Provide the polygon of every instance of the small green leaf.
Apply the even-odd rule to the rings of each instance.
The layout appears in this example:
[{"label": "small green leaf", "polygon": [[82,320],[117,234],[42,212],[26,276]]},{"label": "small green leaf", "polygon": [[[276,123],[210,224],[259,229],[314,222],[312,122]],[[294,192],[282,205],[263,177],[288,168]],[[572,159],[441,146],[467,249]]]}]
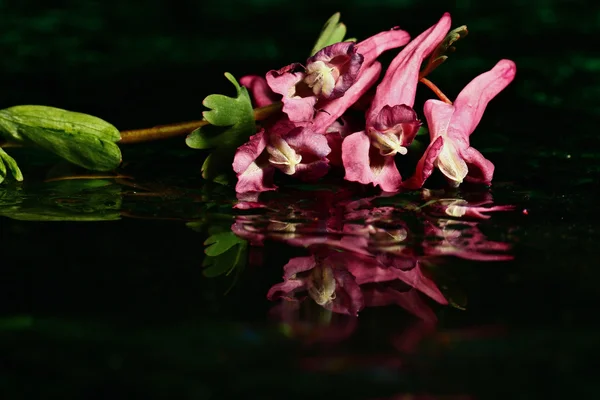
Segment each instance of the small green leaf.
[{"label": "small green leaf", "polygon": [[223,185],[231,184],[234,180],[235,176],[231,168],[231,161],[233,158],[235,153],[235,149],[225,148],[218,148],[206,158],[202,166],[202,177],[205,179],[210,180]]},{"label": "small green leaf", "polygon": [[246,242],[242,239],[241,239],[232,232],[225,232],[211,235],[204,243],[205,247],[206,245],[205,254],[212,257],[217,256],[223,253],[232,247],[238,244]]},{"label": "small green leaf", "polygon": [[12,141],[27,144],[34,144],[59,156],[75,164],[91,170],[106,171],[117,168],[121,161],[121,152],[116,143],[120,140],[120,133],[114,126],[99,118],[89,115],[46,106],[32,106],[26,105],[0,110],[0,135]]},{"label": "small green leaf", "polygon": [[210,262],[207,263],[203,271],[203,275],[207,277],[215,277],[220,275],[227,274],[234,268],[239,258],[239,248],[232,248],[217,256],[209,258]]},{"label": "small green leaf", "polygon": [[346,34],[347,29],[345,25],[340,22],[340,13],[338,12],[328,19],[324,25],[320,34],[312,50],[310,55],[312,56],[325,47],[344,41],[344,37]]},{"label": "small green leaf", "polygon": [[446,55],[455,51],[454,43],[468,34],[467,26],[463,25],[449,32],[444,39],[434,50],[429,58],[426,66],[420,74],[421,77],[425,77],[440,65],[447,60],[448,56]]},{"label": "small green leaf", "polygon": [[[7,166],[13,176],[17,181],[23,181],[23,176],[15,160],[9,155],[0,147],[0,163],[3,163],[3,165]],[[0,183],[4,180],[4,176],[2,176],[0,182]],[[6,170],[4,173],[5,174]]]},{"label": "small green leaf", "polygon": [[[203,104],[212,110],[203,112],[204,118],[211,124],[202,127],[195,130],[187,137],[186,142],[189,147],[197,149],[206,149],[216,147],[238,147],[246,141],[256,130],[253,110],[249,94],[246,88],[238,84],[234,77],[230,74],[226,72],[225,76],[235,85],[237,95],[235,98],[222,95],[209,95],[204,99]],[[219,129],[219,127],[226,127],[226,129]]]},{"label": "small green leaf", "polygon": [[254,112],[247,89],[239,84],[231,74],[225,73],[226,78],[236,87],[236,97],[230,97],[222,95],[208,95],[202,103],[211,110],[203,112],[203,116],[210,124],[197,129],[186,138],[186,144],[190,147],[196,149],[208,149],[215,148],[212,154],[208,156],[202,167],[203,178],[222,184],[227,184],[231,182],[231,165],[236,149],[248,140],[256,131]]}]

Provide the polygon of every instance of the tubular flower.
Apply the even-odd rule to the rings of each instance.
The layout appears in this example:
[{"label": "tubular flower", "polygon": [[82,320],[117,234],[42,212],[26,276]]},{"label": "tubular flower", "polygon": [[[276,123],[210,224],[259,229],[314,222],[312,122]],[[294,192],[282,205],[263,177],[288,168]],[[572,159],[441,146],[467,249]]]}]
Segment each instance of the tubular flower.
[{"label": "tubular flower", "polygon": [[[346,42],[337,43],[324,48],[308,59],[304,69],[300,63],[291,64],[277,71],[273,70],[267,73],[266,80],[272,91],[283,96],[283,112],[287,114],[289,119],[294,122],[307,122],[312,120],[316,109],[322,109],[317,104],[324,106],[332,100],[347,96],[348,92],[360,79],[364,72],[371,78],[373,74],[373,65],[378,57],[384,52],[391,49],[403,46],[409,41],[410,37],[405,31],[395,28],[389,31],[379,33],[357,44]],[[354,97],[352,102],[347,101],[343,102],[345,107],[342,113],[361,97]],[[361,94],[365,93],[375,81],[373,81]]]},{"label": "tubular flower", "polygon": [[406,46],[391,63],[382,81],[378,86],[370,108],[367,113],[365,130],[354,133],[345,138],[342,147],[342,158],[346,172],[346,179],[352,181],[380,186],[382,190],[389,192],[397,191],[401,185],[401,176],[396,167],[394,157],[397,153],[406,154],[408,145],[413,141],[420,124],[412,107],[414,103],[419,76],[420,67],[423,61],[445,37],[450,28],[451,19],[449,14],[445,13],[437,24],[425,31]]},{"label": "tubular flower", "polygon": [[430,131],[431,143],[418,163],[414,176],[404,183],[404,187],[412,189],[420,188],[436,167],[444,174],[451,185],[456,187],[465,181],[490,185],[493,177],[494,165],[478,151],[470,146],[469,138],[480,121],[488,103],[514,79],[516,72],[515,63],[509,60],[501,60],[490,70],[480,75],[474,79],[461,91],[453,105],[436,100],[429,100],[425,103],[424,110]]},{"label": "tubular flower", "polygon": [[252,192],[258,192],[277,189],[273,182],[273,174],[276,168],[288,175],[292,175],[306,181],[310,181],[318,179],[325,175],[330,167],[327,157],[330,151],[326,136],[316,134],[307,127],[298,127],[284,120],[266,130],[262,130],[250,138],[249,142],[241,146],[236,152],[233,163],[233,168],[238,178],[236,189],[237,193]]}]

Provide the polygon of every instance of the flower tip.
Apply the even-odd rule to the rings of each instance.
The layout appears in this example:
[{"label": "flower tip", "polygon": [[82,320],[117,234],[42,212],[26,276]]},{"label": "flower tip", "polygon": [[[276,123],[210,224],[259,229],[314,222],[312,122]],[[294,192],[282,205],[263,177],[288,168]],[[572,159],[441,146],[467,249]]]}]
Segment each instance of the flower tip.
[{"label": "flower tip", "polygon": [[516,65],[514,61],[506,59],[502,59],[496,64],[496,68],[503,70],[503,75],[506,79],[510,79],[511,80],[515,77],[516,73]]}]

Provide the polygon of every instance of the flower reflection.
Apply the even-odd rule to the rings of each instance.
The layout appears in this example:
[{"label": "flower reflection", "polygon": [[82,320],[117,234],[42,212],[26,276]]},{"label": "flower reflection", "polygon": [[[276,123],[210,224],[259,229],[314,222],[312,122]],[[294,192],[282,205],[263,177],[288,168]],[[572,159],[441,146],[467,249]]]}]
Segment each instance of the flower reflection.
[{"label": "flower reflection", "polygon": [[258,197],[242,197],[236,207],[245,214],[239,215],[231,228],[234,233],[259,249],[273,241],[306,249],[307,255],[290,258],[283,268],[283,281],[272,285],[267,294],[268,300],[277,301],[270,314],[282,322],[286,333],[301,337],[310,342],[341,340],[349,336],[356,327],[356,318],[363,309],[395,305],[414,317],[413,323],[392,341],[399,352],[410,352],[426,334],[434,332],[437,319],[433,308],[434,302],[443,305],[456,303],[445,296],[432,275],[437,271],[430,268],[444,262],[449,256],[476,261],[496,261],[512,259],[509,243],[488,240],[479,227],[480,222],[490,218],[491,213],[513,210],[511,206],[494,205],[490,193],[485,193],[464,198],[449,197],[445,194],[422,190],[420,198],[383,195],[359,199],[349,190],[319,190],[303,196],[301,192],[289,192],[288,197],[280,193],[273,196],[273,200],[259,201]]}]

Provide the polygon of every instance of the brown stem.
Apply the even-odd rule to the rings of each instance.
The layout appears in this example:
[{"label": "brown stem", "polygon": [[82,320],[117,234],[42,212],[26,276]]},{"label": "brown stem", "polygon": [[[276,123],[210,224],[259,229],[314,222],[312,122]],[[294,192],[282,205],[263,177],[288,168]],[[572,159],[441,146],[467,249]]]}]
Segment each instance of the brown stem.
[{"label": "brown stem", "polygon": [[[205,120],[193,121],[157,126],[151,128],[132,130],[121,131],[121,137],[120,144],[129,144],[147,142],[187,135],[197,128],[210,124]],[[264,107],[254,109],[254,118],[258,121],[266,119],[272,115],[281,111],[282,107],[282,102],[277,102]]]},{"label": "brown stem", "polygon": [[124,175],[68,175],[70,176],[65,176],[50,178],[45,180],[44,182],[52,182],[70,180],[84,180],[105,179],[122,179],[124,178],[128,179],[132,179],[132,177]]},{"label": "brown stem", "polygon": [[0,147],[3,148],[18,148],[25,147],[23,144],[19,143],[12,142],[8,142],[0,141]]},{"label": "brown stem", "polygon": [[424,84],[428,87],[437,95],[440,100],[448,104],[452,105],[452,101],[432,82],[426,78],[422,77],[419,81]]}]

